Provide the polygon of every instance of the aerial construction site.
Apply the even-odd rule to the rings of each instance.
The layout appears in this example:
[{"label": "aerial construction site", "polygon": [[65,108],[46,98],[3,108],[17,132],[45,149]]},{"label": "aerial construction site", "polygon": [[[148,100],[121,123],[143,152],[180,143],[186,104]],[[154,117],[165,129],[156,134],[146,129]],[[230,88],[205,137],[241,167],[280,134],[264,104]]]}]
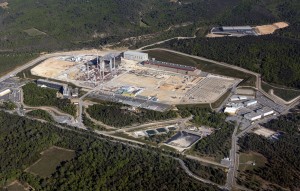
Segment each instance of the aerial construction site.
[{"label": "aerial construction site", "polygon": [[108,52],[103,51],[95,55],[91,54],[55,57],[48,59],[31,69],[31,73],[36,76],[50,80],[52,79],[72,83],[79,87],[96,91],[92,95],[93,97],[112,101],[121,102],[138,107],[142,107],[155,110],[163,110],[167,109],[169,105],[197,103],[213,103],[231,88],[238,84],[242,80],[203,72],[194,67],[183,65],[158,61],[153,58],[149,59],[147,53],[131,51],[121,52],[116,52],[112,51]]}]

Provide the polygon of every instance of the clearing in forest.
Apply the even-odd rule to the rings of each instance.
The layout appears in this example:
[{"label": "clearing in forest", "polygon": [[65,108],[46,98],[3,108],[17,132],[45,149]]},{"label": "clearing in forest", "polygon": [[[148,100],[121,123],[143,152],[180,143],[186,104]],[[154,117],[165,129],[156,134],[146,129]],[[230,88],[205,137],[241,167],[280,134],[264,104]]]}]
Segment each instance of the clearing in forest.
[{"label": "clearing in forest", "polygon": [[289,26],[288,23],[284,22],[276,22],[278,23],[269,24],[271,25],[266,25],[256,26],[255,28],[258,34],[263,35],[271,34],[275,32],[276,30],[288,27]]},{"label": "clearing in forest", "polygon": [[57,167],[58,166],[59,166],[61,162],[70,160],[75,157],[75,152],[72,150],[70,150],[54,146],[40,153],[42,155],[40,159],[28,168],[25,171],[29,172],[33,174],[38,175],[45,178],[45,177],[49,177],[52,173],[54,173]]}]

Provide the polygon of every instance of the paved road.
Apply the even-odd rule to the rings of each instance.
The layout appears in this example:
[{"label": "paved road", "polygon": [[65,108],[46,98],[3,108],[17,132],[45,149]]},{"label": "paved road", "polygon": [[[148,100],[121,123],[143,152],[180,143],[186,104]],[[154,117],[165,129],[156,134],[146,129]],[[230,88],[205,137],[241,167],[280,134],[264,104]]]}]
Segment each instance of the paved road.
[{"label": "paved road", "polygon": [[191,155],[187,155],[185,154],[184,156],[189,159],[195,160],[201,162],[214,165],[215,166],[217,166],[223,168],[228,168],[228,166],[226,165],[221,164],[217,162],[210,160],[209,160],[202,158]]},{"label": "paved road", "polygon": [[236,135],[237,131],[239,125],[236,125],[234,131],[232,135],[232,147],[230,151],[230,163],[229,170],[227,175],[226,188],[230,190],[234,187],[235,187],[235,183],[236,171],[238,167],[237,154],[237,139]]},{"label": "paved road", "polygon": [[184,161],[178,158],[175,158],[175,160],[177,160],[180,164],[181,166],[187,174],[195,179],[204,183],[210,184],[218,187],[221,189],[227,189],[226,187],[215,183],[209,180],[205,179],[202,178],[192,173],[185,164]]}]

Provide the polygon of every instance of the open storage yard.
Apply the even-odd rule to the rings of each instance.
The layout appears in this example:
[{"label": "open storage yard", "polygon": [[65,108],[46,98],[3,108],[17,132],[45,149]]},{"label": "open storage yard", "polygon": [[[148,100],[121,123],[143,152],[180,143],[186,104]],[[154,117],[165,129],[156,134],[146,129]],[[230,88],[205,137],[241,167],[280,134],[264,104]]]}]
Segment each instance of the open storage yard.
[{"label": "open storage yard", "polygon": [[192,145],[201,138],[200,136],[190,133],[183,131],[179,131],[178,133],[171,138],[166,142],[167,145],[177,149],[177,150],[181,151],[191,146]]}]

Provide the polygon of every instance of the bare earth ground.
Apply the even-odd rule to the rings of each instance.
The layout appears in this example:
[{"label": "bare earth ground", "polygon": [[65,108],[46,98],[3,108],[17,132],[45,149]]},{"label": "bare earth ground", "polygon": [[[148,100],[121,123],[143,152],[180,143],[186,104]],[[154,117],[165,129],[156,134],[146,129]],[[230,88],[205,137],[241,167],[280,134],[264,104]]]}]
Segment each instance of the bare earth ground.
[{"label": "bare earth ground", "polygon": [[[228,78],[223,76],[209,75],[207,77],[191,76],[145,67],[139,64],[135,61],[127,60],[123,59],[119,69],[123,73],[108,81],[103,84],[102,90],[109,91],[112,93],[123,86],[134,86],[138,88],[142,88],[144,90],[139,94],[147,97],[152,96],[156,96],[160,102],[168,104],[193,103],[209,103],[213,102],[223,95],[238,79]],[[77,84],[82,82],[84,73],[82,69],[87,61],[94,59],[96,55],[102,56],[113,51],[85,50],[82,51],[68,52],[64,54],[70,56],[61,56],[48,59],[31,69],[31,74],[51,79],[55,79],[72,83]],[[77,62],[67,61],[72,57],[79,60]]]},{"label": "bare earth ground", "polygon": [[261,35],[265,35],[274,33],[277,29],[280,29],[285,28],[289,26],[289,24],[285,22],[276,22],[278,23],[269,24],[271,25],[266,25],[256,26],[255,28],[257,32]]},{"label": "bare earth ground", "polygon": [[42,76],[48,78],[55,78],[62,72],[74,66],[75,66],[76,63],[74,62],[70,62],[61,60],[58,58],[50,58],[32,69],[31,68],[31,72],[33,75]]},{"label": "bare earth ground", "polygon": [[245,95],[255,95],[255,91],[252,89],[240,88],[236,90],[236,94]]},{"label": "bare earth ground", "polygon": [[266,128],[262,127],[260,128],[259,128],[253,132],[255,133],[255,134],[264,136],[265,137],[269,137],[276,133],[276,132]]},{"label": "bare earth ground", "polygon": [[25,191],[34,190],[34,188],[33,188],[27,183],[24,185],[17,180],[14,181],[8,185],[6,187],[5,185],[5,190],[10,191]]},{"label": "bare earth ground", "polygon": [[0,3],[0,7],[4,9],[7,9],[8,7],[8,2],[2,2],[4,3]]}]

